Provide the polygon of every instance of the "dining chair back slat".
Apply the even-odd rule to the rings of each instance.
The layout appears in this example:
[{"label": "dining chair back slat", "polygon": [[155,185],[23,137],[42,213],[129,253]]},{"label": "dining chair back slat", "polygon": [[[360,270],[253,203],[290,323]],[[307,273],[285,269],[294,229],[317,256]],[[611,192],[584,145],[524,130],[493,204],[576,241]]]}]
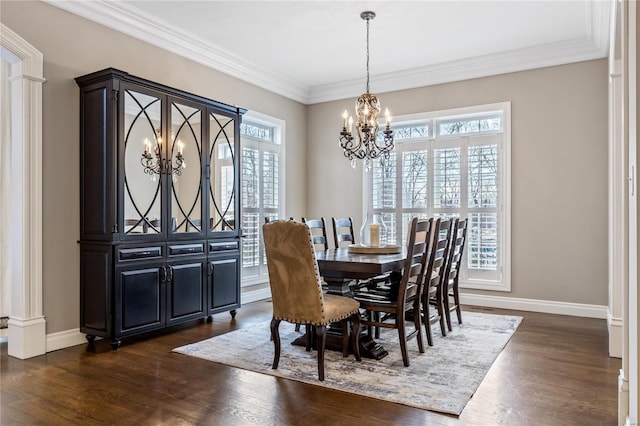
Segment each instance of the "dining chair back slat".
[{"label": "dining chair back slat", "polygon": [[345,246],[345,242],[349,245],[355,244],[355,239],[353,227],[353,220],[351,217],[344,219],[337,219],[332,217],[333,232],[335,248],[340,248],[341,246]]},{"label": "dining chair back slat", "polygon": [[319,219],[307,219],[302,216],[302,222],[306,224],[309,228],[312,236],[312,240],[315,247],[320,249],[327,250],[329,249],[326,230],[326,223],[324,217],[322,217]]}]

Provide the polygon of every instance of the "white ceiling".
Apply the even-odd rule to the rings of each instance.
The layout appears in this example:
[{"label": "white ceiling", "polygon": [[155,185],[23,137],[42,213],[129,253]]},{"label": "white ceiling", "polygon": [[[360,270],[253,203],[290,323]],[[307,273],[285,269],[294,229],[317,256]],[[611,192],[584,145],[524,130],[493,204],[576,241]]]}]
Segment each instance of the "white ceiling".
[{"label": "white ceiling", "polygon": [[47,0],[54,5],[298,101],[309,104],[359,95],[365,91],[366,53],[366,25],[359,15],[364,10],[373,10],[377,15],[370,25],[370,57],[371,91],[376,93],[606,57],[609,43],[610,1],[266,1],[69,1]]}]

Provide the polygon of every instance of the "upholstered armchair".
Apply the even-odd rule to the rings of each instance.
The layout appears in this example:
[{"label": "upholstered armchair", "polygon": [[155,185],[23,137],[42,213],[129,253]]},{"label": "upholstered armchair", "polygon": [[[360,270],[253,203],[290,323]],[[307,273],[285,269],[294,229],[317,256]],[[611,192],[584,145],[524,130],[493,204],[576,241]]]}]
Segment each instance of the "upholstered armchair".
[{"label": "upholstered armchair", "polygon": [[348,321],[352,320],[351,342],[355,358],[360,361],[358,342],[360,324],[359,303],[350,298],[322,293],[322,281],[320,277],[310,232],[307,225],[289,220],[266,223],[262,226],[273,305],[273,317],[271,323],[271,330],[275,351],[272,368],[277,369],[280,356],[281,345],[279,333],[279,323],[283,321],[307,325],[307,334],[314,326],[317,343],[318,374],[320,381],[324,380],[324,350],[326,339],[326,326],[331,323],[342,322],[343,336],[343,355],[348,357],[349,338]]}]

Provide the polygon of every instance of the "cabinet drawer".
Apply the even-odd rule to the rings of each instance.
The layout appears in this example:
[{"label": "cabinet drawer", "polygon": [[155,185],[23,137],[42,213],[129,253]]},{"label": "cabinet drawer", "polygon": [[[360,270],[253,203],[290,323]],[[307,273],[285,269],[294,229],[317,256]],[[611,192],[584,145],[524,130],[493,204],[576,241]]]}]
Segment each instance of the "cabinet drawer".
[{"label": "cabinet drawer", "polygon": [[144,246],[146,247],[123,248],[117,248],[117,261],[126,261],[144,259],[148,259],[159,258],[163,257],[163,253],[162,246]]},{"label": "cabinet drawer", "polygon": [[192,244],[170,244],[168,251],[169,256],[189,255],[198,254],[204,254],[204,243],[196,243]]},{"label": "cabinet drawer", "polygon": [[224,242],[210,242],[209,245],[209,252],[216,252],[234,250],[238,250],[239,246],[237,241],[226,241]]}]

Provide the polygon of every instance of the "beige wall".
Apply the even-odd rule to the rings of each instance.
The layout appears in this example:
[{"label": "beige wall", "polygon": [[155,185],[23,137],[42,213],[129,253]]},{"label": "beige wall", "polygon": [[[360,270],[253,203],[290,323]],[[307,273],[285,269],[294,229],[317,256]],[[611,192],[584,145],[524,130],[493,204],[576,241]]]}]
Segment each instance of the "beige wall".
[{"label": "beige wall", "polygon": [[237,105],[282,119],[286,121],[286,160],[288,165],[286,179],[287,215],[301,216],[305,213],[306,195],[305,159],[306,111],[305,106],[102,26],[41,2],[4,1],[0,2],[0,20],[41,52],[44,57],[43,116],[43,281],[44,311],[47,322],[47,334],[79,328],[79,250],[77,242],[79,235],[79,91],[73,78],[105,68],[114,67],[138,76],[233,105]]},{"label": "beige wall", "polygon": [[[484,292],[493,295],[566,302],[607,305],[607,60],[598,60],[383,94],[379,93],[383,107],[388,107],[394,116],[507,101],[511,101],[512,109],[512,293]],[[352,215],[359,220],[362,210],[362,169],[353,170],[337,145],[341,113],[346,109],[353,110],[354,97],[345,100],[313,105],[308,108],[307,144],[308,182],[308,214],[312,217],[323,215],[327,217]],[[375,78],[371,89],[375,94]]]},{"label": "beige wall", "polygon": [[[79,194],[78,89],[73,78],[107,67],[115,67],[139,76],[220,101],[245,107],[286,121],[286,216],[359,216],[362,208],[362,177],[360,169],[354,171],[338,149],[337,138],[342,110],[353,108],[353,98],[308,107],[40,2],[15,2],[3,0],[0,4],[0,20],[43,53],[46,83],[43,88],[43,280],[47,334],[77,328],[79,323],[79,252],[77,244],[79,225]],[[607,60],[599,60],[383,94],[382,103],[398,115],[506,101],[512,101],[512,292],[491,294],[533,299],[607,305]]]}]

